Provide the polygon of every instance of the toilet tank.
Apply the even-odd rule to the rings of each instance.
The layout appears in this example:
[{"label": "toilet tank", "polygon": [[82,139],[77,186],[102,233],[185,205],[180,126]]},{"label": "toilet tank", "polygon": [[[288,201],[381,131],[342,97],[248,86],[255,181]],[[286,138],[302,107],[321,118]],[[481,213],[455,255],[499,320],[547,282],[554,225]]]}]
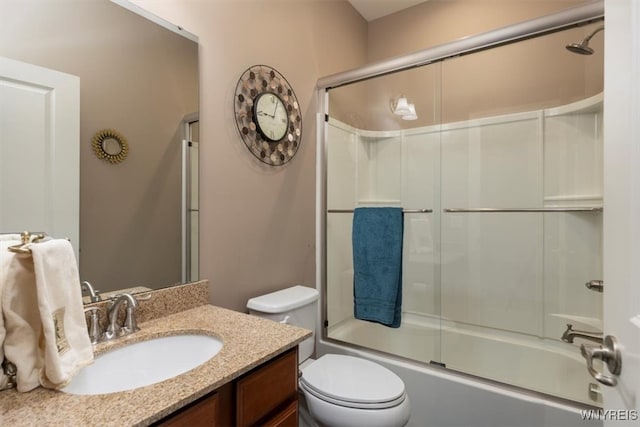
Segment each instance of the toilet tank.
[{"label": "toilet tank", "polygon": [[299,363],[301,363],[313,354],[316,329],[317,303],[319,296],[317,289],[299,285],[297,285],[282,290],[249,299],[247,305],[250,314],[261,317],[311,330],[313,335],[299,344]]}]

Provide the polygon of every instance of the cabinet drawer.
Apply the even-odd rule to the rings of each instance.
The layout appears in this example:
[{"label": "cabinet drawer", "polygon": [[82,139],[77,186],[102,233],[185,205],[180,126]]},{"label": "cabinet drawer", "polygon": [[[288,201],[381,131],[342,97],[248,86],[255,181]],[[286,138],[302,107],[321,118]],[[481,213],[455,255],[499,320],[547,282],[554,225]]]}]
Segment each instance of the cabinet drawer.
[{"label": "cabinet drawer", "polygon": [[235,416],[234,407],[234,390],[233,383],[229,383],[224,385],[216,391],[205,396],[168,416],[152,425],[154,427],[181,427],[185,426],[194,427],[226,427],[235,425],[234,416]]},{"label": "cabinet drawer", "polygon": [[216,393],[198,401],[157,423],[153,426],[161,427],[200,426],[216,426],[216,421],[219,401],[217,392]]},{"label": "cabinet drawer", "polygon": [[297,361],[297,347],[280,356],[237,381],[236,421],[238,426],[250,426],[255,424],[260,420],[268,415],[277,408],[282,406],[290,400],[297,400],[297,374],[298,370]]},{"label": "cabinet drawer", "polygon": [[286,407],[282,411],[278,413],[269,420],[264,423],[264,427],[298,427],[298,401],[293,401]]}]

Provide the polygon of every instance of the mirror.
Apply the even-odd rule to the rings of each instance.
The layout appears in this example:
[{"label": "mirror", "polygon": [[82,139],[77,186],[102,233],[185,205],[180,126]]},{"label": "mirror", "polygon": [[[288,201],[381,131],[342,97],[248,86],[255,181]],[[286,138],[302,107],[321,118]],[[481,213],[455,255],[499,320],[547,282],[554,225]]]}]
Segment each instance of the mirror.
[{"label": "mirror", "polygon": [[126,157],[129,150],[128,144],[125,138],[116,131],[109,129],[100,130],[94,137],[92,143],[94,152],[99,159],[103,159],[112,163],[121,163]]},{"label": "mirror", "polygon": [[[0,56],[77,76],[80,82],[79,241],[72,242],[78,252],[80,276],[102,292],[131,288],[154,289],[197,279],[197,269],[193,265],[197,260],[197,181],[197,157],[197,139],[190,144],[182,142],[196,133],[192,132],[198,121],[198,45],[193,36],[176,26],[160,25],[109,0],[3,0],[0,4],[1,27],[0,32]],[[195,199],[185,207],[184,200]],[[0,232],[23,231],[0,229]]]},{"label": "mirror", "polygon": [[102,141],[101,145],[101,149],[102,149],[104,153],[110,156],[116,156],[123,152],[123,143],[121,140],[114,138],[107,138]]}]

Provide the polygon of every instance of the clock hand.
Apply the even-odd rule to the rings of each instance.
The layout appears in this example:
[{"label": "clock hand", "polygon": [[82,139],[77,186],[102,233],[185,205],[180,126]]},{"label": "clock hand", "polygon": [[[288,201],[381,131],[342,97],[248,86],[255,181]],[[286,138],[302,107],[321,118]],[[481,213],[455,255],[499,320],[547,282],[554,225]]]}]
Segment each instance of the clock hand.
[{"label": "clock hand", "polygon": [[275,118],[275,115],[278,108],[279,104],[277,101],[276,103],[273,114],[273,115],[270,117]]},{"label": "clock hand", "polygon": [[266,116],[273,118],[275,117],[274,115],[270,115],[262,111],[258,111],[257,114],[257,115],[261,115]]}]

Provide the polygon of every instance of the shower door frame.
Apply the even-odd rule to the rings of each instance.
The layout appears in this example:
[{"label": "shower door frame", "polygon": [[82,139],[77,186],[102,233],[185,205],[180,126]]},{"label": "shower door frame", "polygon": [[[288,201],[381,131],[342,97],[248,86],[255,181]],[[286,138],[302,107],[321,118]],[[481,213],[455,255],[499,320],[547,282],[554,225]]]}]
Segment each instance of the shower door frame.
[{"label": "shower door frame", "polygon": [[[597,22],[604,20],[604,0],[500,28],[409,54],[370,64],[366,66],[320,78],[316,86],[319,112],[316,118],[316,256],[316,283],[320,284],[321,300],[318,324],[322,325],[321,333],[318,339],[331,343],[339,342],[353,348],[362,348],[357,345],[328,338],[327,301],[327,234],[327,150],[329,111],[329,90],[350,84],[442,61],[449,58],[473,53]],[[445,369],[449,373],[487,382],[518,391],[575,406],[586,406],[577,402],[520,387],[494,381],[486,378],[434,366],[434,369]],[[385,357],[412,363],[417,363],[392,354],[384,353]],[[367,348],[367,351],[380,352]]]},{"label": "shower door frame", "polygon": [[[192,113],[185,116],[182,121],[183,133],[183,139],[181,142],[181,281],[185,283],[198,280],[198,277],[192,277],[193,263],[193,257],[199,257],[199,253],[192,254],[192,231],[193,225],[191,215],[194,211],[192,208],[192,163],[193,159],[191,149],[193,143],[199,144],[199,141],[193,141],[191,126],[199,121],[199,113]],[[200,268],[196,266],[196,271]]]}]

